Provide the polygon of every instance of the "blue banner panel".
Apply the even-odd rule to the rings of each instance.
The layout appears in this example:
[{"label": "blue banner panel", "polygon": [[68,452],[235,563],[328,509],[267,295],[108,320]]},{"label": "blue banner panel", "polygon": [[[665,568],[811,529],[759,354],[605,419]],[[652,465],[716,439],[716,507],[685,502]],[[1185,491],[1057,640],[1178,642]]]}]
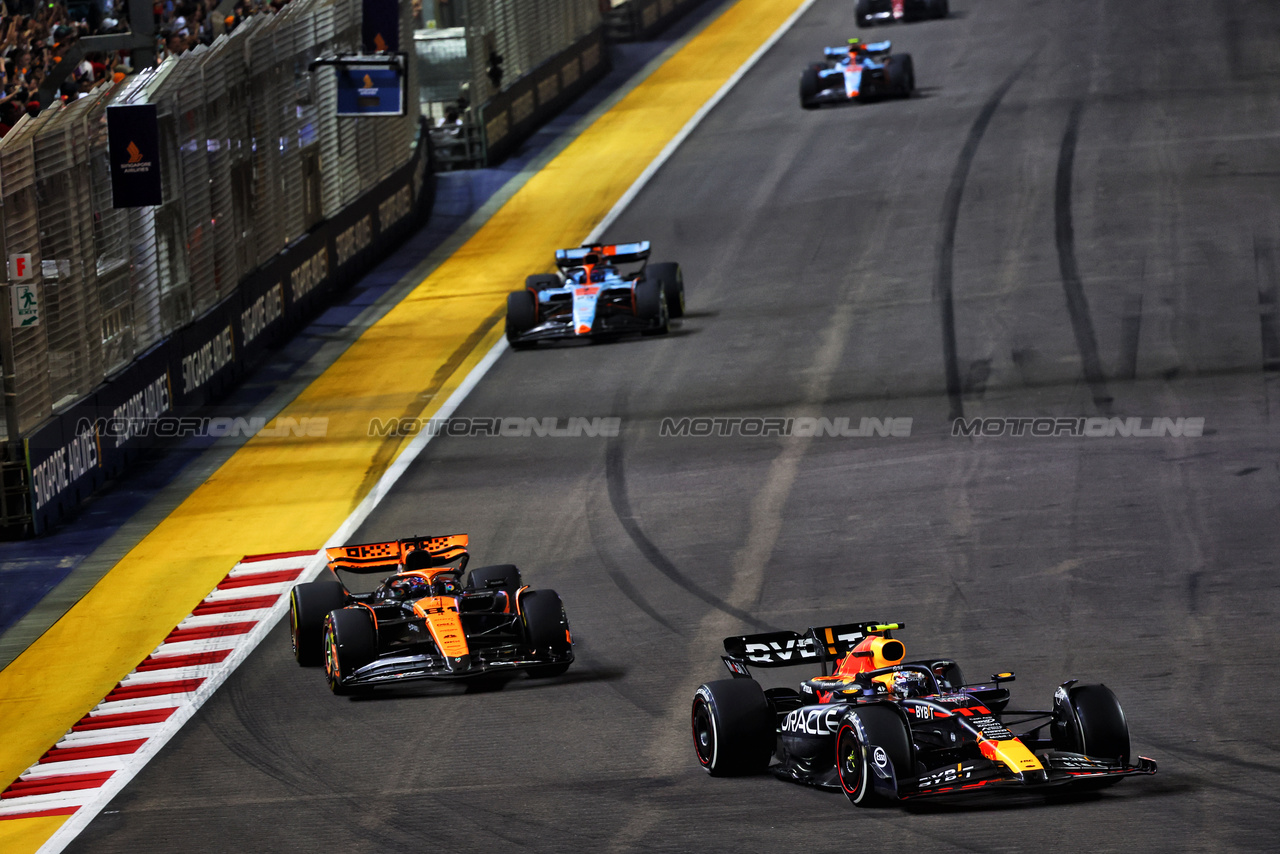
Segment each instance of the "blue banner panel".
[{"label": "blue banner panel", "polygon": [[152,104],[107,106],[107,118],[110,168],[114,209],[160,205],[163,200],[162,195],[160,137],[158,126],[157,106]]},{"label": "blue banner panel", "polygon": [[352,65],[337,67],[337,116],[399,116],[404,114],[404,76],[400,70],[384,67]]},{"label": "blue banner panel", "polygon": [[362,50],[367,53],[399,51],[399,25],[400,17],[398,0],[362,0]]}]

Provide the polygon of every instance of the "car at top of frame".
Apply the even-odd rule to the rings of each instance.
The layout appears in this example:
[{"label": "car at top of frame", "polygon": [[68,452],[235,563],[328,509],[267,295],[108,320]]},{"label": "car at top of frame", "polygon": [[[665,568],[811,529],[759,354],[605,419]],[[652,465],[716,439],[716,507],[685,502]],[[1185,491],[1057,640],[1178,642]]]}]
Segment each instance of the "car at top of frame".
[{"label": "car at top of frame", "polygon": [[630,333],[649,335],[666,334],[671,319],[683,317],[685,306],[684,280],[679,264],[672,262],[649,263],[650,245],[648,241],[620,244],[591,244],[555,251],[557,273],[528,275],[524,289],[508,294],[505,331],[508,343],[514,348],[527,348],[543,341],[611,338]]},{"label": "car at top of frame", "polygon": [[869,27],[876,24],[915,21],[945,18],[950,14],[949,0],[857,0],[855,7],[855,19],[858,27]]},{"label": "car at top of frame", "polygon": [[892,42],[886,41],[866,43],[856,37],[848,40],[846,46],[824,48],[824,61],[812,64],[802,72],[799,88],[800,103],[804,109],[813,109],[828,103],[862,102],[889,97],[909,98],[915,89],[914,65],[910,54],[892,54]]},{"label": "car at top of frame", "polygon": [[[723,659],[733,677],[700,685],[691,704],[693,741],[698,762],[715,777],[771,772],[783,780],[844,792],[855,805],[1010,791],[1052,793],[1109,786],[1129,776],[1155,774],[1156,761],[1141,756],[1132,764],[1128,724],[1116,696],[1104,684],[1061,683],[1049,709],[1011,709],[1008,684],[1015,674],[1001,672],[982,684],[969,684],[956,661],[938,656],[907,660],[905,645],[891,634],[904,624],[866,622],[725,638]],[[748,668],[802,665],[820,665],[822,673],[802,682],[799,689],[761,687]]]},{"label": "car at top of frame", "polygon": [[[562,601],[554,590],[535,590],[523,584],[518,567],[508,564],[478,567],[467,573],[469,536],[458,534],[327,548],[328,578],[296,585],[290,593],[291,642],[295,658],[303,667],[323,665],[330,689],[337,694],[422,680],[492,679],[523,672],[534,678],[563,674],[574,659],[572,639]],[[388,574],[370,593],[352,592],[342,580],[342,574]]]}]

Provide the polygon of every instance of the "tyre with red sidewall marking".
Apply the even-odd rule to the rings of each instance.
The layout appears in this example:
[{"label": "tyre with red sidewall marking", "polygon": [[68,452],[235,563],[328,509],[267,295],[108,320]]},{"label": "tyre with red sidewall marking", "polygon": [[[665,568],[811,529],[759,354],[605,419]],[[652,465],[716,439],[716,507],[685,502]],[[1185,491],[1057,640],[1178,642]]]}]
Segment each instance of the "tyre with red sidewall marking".
[{"label": "tyre with red sidewall marking", "polygon": [[766,770],[776,745],[776,717],[761,686],[754,679],[738,678],[705,683],[696,691],[692,708],[692,730],[695,752],[700,765],[713,776],[732,776],[761,773]]},{"label": "tyre with red sidewall marking", "polygon": [[872,763],[882,767],[891,764],[896,778],[901,778],[911,767],[911,747],[906,725],[895,710],[887,706],[872,705],[858,708],[847,715],[838,728],[835,741],[836,766],[843,791],[851,802],[858,806],[871,806],[886,803],[887,799],[874,789]]},{"label": "tyre with red sidewall marking", "polygon": [[327,681],[334,694],[345,695],[353,692],[351,688],[342,684],[342,680],[377,657],[377,643],[376,630],[370,613],[363,606],[332,611],[326,619],[324,626],[324,662]]},{"label": "tyre with red sidewall marking", "polygon": [[324,658],[324,621],[331,611],[343,608],[347,603],[345,590],[340,582],[333,581],[317,581],[295,585],[290,594],[290,631],[293,654],[300,666],[321,666]]}]

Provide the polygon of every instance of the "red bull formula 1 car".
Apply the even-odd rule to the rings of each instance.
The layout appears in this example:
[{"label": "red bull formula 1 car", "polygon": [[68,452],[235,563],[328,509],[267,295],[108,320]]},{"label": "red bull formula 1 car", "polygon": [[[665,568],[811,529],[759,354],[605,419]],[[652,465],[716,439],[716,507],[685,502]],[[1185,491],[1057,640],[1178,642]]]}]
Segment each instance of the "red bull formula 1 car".
[{"label": "red bull formula 1 car", "polygon": [[914,67],[910,54],[891,55],[892,42],[888,41],[869,43],[850,38],[846,47],[829,47],[824,49],[825,62],[813,64],[802,72],[799,89],[801,105],[808,110],[826,103],[838,103],[856,100],[864,101],[888,97],[910,97],[915,88]]},{"label": "red bull formula 1 car", "polygon": [[[968,684],[955,660],[935,657],[907,660],[904,644],[891,636],[903,624],[855,623],[809,629],[806,633],[782,632],[725,638],[725,663],[734,678],[706,683],[696,691],[692,708],[693,741],[698,762],[715,777],[770,771],[783,780],[843,791],[855,805],[992,791],[1054,792],[1113,784],[1127,776],[1155,774],[1156,762],[1141,756],[1131,765],[1128,725],[1115,695],[1105,685],[1065,682],[1057,689],[1051,710],[1009,709],[1011,673],[995,674],[987,684]],[[776,667],[820,663],[823,674],[802,682],[799,691],[783,688],[764,689],[750,676],[749,666]]]},{"label": "red bull formula 1 car", "polygon": [[[301,666],[323,665],[330,688],[337,695],[364,688],[426,680],[493,678],[522,671],[535,678],[562,674],[574,659],[571,636],[561,598],[552,590],[534,590],[522,585],[519,569],[510,564],[479,567],[466,574],[468,537],[464,535],[420,537],[382,543],[327,548],[330,578],[296,585],[291,592],[290,628],[294,655]],[[342,582],[339,573],[390,574],[370,593],[352,593]]]},{"label": "red bull formula 1 car", "polygon": [[[666,334],[670,319],[683,317],[685,304],[683,275],[678,263],[648,263],[650,244],[645,241],[625,244],[590,244],[574,249],[560,249],[555,254],[558,273],[528,276],[524,290],[514,291],[507,296],[506,337],[512,348],[528,347],[540,341],[559,339],[600,339],[629,333]],[[639,264],[638,268],[625,272],[618,268]]]},{"label": "red bull formula 1 car", "polygon": [[867,27],[879,23],[907,22],[928,19],[946,18],[949,14],[949,0],[858,0],[855,9],[857,27]]}]

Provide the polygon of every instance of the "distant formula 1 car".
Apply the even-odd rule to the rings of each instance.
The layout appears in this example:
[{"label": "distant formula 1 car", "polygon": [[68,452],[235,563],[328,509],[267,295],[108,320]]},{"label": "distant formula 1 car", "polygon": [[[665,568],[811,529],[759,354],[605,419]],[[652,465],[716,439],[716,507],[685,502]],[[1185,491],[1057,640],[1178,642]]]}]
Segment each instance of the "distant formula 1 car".
[{"label": "distant formula 1 car", "polygon": [[[1131,765],[1128,725],[1117,699],[1105,685],[1065,682],[1057,690],[1051,710],[1009,710],[1010,692],[1000,684],[1015,679],[1012,673],[995,674],[989,684],[968,685],[954,660],[931,657],[905,662],[905,646],[890,634],[903,624],[856,623],[808,629],[807,633],[783,632],[725,638],[723,658],[734,678],[706,683],[697,690],[692,705],[692,732],[697,759],[714,777],[771,771],[781,779],[827,789],[841,789],[856,806],[985,791],[1054,791],[1110,785],[1129,775],[1154,775],[1157,763],[1143,756]],[[749,674],[748,666],[777,667],[821,663],[823,674],[803,682],[800,691],[782,688],[763,689]],[[827,663],[836,662],[833,672],[827,676]]]},{"label": "distant formula 1 car", "polygon": [[[574,659],[568,623],[560,598],[553,590],[534,590],[522,585],[518,568],[509,564],[475,568],[462,583],[468,558],[466,534],[327,548],[332,579],[299,584],[291,592],[290,628],[294,656],[303,667],[323,664],[329,685],[334,694],[348,694],[357,689],[419,680],[470,679],[523,671],[532,677],[561,675]],[[372,593],[351,593],[338,576],[339,571],[361,574],[391,573]]]},{"label": "distant formula 1 car", "polygon": [[946,18],[949,14],[949,0],[858,0],[855,9],[855,19],[858,27],[868,27],[877,23],[907,22],[928,19]]},{"label": "distant formula 1 car", "polygon": [[836,103],[854,100],[864,101],[886,97],[910,97],[915,88],[913,60],[909,54],[891,55],[891,41],[864,43],[859,39],[848,39],[848,47],[829,47],[824,49],[826,62],[813,64],[802,72],[799,89],[801,105],[808,110],[826,103]]},{"label": "distant formula 1 car", "polygon": [[[677,263],[647,263],[651,248],[648,241],[625,244],[592,244],[573,249],[562,249],[555,252],[558,273],[528,276],[524,290],[514,291],[507,296],[506,337],[512,348],[528,347],[541,340],[614,337],[624,333],[666,334],[670,318],[683,317],[685,304],[683,274]],[[625,273],[619,272],[618,265],[641,264],[638,269]]]}]

